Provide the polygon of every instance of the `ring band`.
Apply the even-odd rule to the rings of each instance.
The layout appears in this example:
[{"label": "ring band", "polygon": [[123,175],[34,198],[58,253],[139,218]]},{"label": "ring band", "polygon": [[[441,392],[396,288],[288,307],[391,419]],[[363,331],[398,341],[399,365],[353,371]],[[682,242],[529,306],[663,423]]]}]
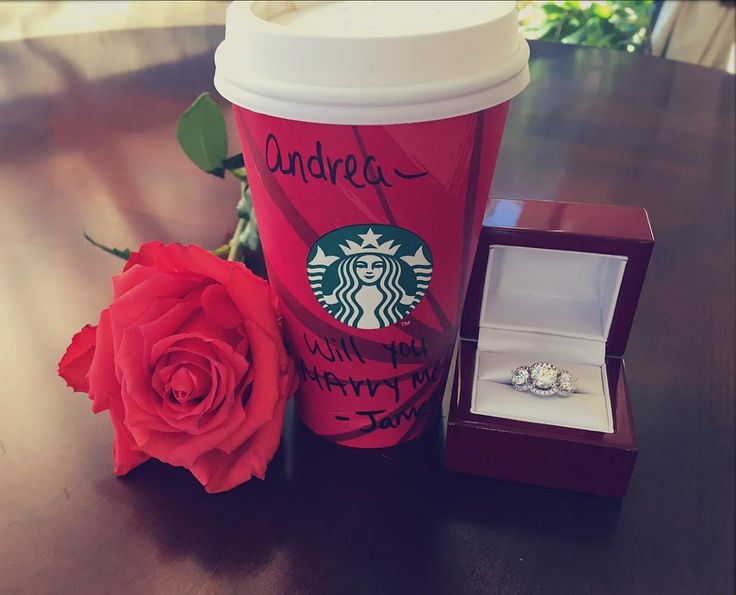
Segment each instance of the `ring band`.
[{"label": "ring band", "polygon": [[528,366],[518,367],[511,372],[511,384],[514,389],[520,391],[529,391],[540,396],[550,396],[555,394],[565,397],[572,395],[575,391],[577,378],[567,371],[561,370],[549,362],[537,362]]}]

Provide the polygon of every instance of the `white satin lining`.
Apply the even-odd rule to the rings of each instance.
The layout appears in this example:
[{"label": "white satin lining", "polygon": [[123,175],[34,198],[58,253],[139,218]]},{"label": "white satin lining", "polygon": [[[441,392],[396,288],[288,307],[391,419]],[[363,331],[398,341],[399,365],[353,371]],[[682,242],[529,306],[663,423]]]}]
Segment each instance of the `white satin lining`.
[{"label": "white satin lining", "polygon": [[549,362],[575,375],[578,379],[576,392],[568,397],[552,396],[544,397],[528,392],[519,392],[510,385],[511,371],[517,367],[545,359],[538,354],[516,355],[483,351],[478,350],[476,358],[476,375],[471,407],[472,413],[530,422],[609,433],[613,432],[612,411],[605,365],[589,365],[559,360]]},{"label": "white satin lining", "polygon": [[[566,427],[611,433],[614,429],[605,363],[607,337],[610,329],[627,260],[623,256],[508,246],[491,246],[484,287],[471,411],[477,414]],[[578,378],[577,391],[569,397],[541,397],[529,392],[515,391],[510,384],[511,371],[518,366],[529,365],[537,361],[546,361],[570,372]]]}]

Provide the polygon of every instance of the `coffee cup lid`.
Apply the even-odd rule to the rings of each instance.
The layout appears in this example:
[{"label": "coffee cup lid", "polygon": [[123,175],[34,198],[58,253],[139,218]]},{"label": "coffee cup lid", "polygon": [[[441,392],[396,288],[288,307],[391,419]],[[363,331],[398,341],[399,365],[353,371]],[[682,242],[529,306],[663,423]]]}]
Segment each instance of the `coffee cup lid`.
[{"label": "coffee cup lid", "polygon": [[474,112],[502,103],[519,93],[529,83],[528,45],[519,32],[516,2],[500,1],[244,1],[231,3],[227,13],[225,39],[216,50],[215,88],[232,103],[256,112],[300,121],[341,124],[388,124],[436,120]]}]

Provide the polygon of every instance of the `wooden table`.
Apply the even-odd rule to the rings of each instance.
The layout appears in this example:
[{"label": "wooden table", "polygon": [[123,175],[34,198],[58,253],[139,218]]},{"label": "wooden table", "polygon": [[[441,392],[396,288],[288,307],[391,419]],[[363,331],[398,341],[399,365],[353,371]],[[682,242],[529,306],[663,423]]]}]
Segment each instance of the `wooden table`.
[{"label": "wooden table", "polygon": [[313,436],[290,414],[282,448],[264,483],[255,481],[224,495],[208,496],[187,472],[151,461],[120,481],[111,474],[111,429],[105,416],[92,416],[86,396],[73,394],[55,374],[56,364],[72,334],[109,302],[111,276],[122,264],[83,242],[82,229],[111,244],[134,246],[150,238],[218,246],[231,230],[237,187],[198,172],[179,151],[174,132],[177,117],[201,90],[212,90],[212,51],[224,32],[219,27],[72,36],[0,45],[0,201],[0,311],[2,386],[0,393],[0,593],[51,593],[592,593],[733,593],[734,582],[734,77],[713,70],[617,52],[534,43],[531,86],[512,105],[493,190],[495,195],[645,206],[653,219],[657,245],[626,359],[641,453],[628,496],[622,502],[445,473],[441,464],[442,438],[439,431],[401,449],[368,453],[337,447]]}]

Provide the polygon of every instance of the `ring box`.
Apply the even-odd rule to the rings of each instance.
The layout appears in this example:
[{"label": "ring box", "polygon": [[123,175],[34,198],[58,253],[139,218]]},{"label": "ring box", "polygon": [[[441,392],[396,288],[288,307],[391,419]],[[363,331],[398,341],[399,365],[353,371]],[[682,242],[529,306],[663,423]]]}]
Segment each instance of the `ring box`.
[{"label": "ring box", "polygon": [[[625,375],[623,357],[654,242],[646,210],[636,208],[546,201],[499,199],[489,203],[480,236],[463,313],[457,363],[449,410],[444,462],[448,470],[620,498],[625,494],[638,452]],[[544,396],[514,390],[510,383],[512,369],[540,361],[549,362],[577,377],[576,392],[569,396]]]}]

